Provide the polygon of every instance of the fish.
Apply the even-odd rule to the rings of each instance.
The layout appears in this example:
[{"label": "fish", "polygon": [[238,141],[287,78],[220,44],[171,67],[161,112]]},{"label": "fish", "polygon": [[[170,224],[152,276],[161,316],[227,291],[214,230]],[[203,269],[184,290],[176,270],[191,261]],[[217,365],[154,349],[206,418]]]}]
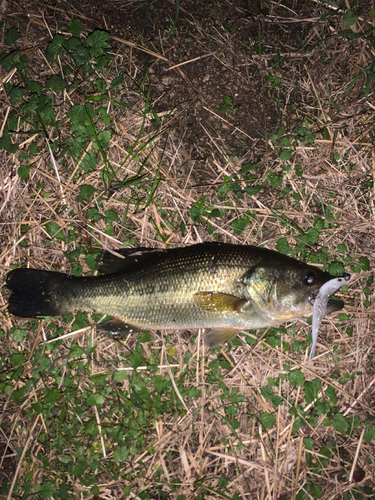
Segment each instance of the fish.
[{"label": "fish", "polygon": [[[96,326],[99,330],[112,334],[126,334],[152,330],[180,330],[205,329],[205,344],[207,348],[213,348],[231,340],[242,330],[256,329],[279,325],[283,323],[309,317],[313,314],[314,303],[322,286],[334,277],[316,267],[269,249],[252,246],[208,242],[184,247],[165,249],[121,249],[114,254],[106,251],[99,262],[98,269],[102,274],[97,276],[77,277],[58,272],[23,268],[14,269],[7,275],[6,284],[11,292],[8,303],[8,312],[22,318],[31,318],[60,315],[80,311],[107,315],[112,318]],[[344,303],[340,300],[326,298],[326,313],[342,310]]]}]

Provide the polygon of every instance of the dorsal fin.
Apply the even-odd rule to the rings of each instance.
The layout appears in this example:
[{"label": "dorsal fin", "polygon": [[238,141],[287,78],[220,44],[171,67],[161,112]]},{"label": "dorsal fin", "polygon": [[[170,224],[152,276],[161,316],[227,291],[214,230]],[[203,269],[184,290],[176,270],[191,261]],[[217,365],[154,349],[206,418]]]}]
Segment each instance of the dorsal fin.
[{"label": "dorsal fin", "polygon": [[154,258],[165,250],[140,247],[138,248],[127,248],[119,249],[114,251],[104,250],[98,259],[97,270],[102,274],[110,274],[132,268],[140,263],[144,265],[156,259]]}]

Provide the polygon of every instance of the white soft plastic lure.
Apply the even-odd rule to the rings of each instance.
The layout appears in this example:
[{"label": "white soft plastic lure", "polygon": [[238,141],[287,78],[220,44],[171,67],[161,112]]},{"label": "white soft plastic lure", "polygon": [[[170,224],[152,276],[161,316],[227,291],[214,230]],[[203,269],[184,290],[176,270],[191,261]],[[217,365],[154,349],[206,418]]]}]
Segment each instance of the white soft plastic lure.
[{"label": "white soft plastic lure", "polygon": [[332,295],[349,281],[350,277],[348,274],[343,277],[333,278],[322,285],[317,296],[314,301],[312,321],[312,335],[313,341],[308,360],[309,362],[313,359],[315,352],[319,329],[323,318],[326,312],[328,300]]}]

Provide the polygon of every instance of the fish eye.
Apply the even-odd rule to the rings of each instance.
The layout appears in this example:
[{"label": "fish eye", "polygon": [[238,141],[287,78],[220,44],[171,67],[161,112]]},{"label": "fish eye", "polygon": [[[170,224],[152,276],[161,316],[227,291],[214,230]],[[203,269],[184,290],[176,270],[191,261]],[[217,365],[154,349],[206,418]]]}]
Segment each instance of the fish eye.
[{"label": "fish eye", "polygon": [[311,286],[315,284],[316,280],[316,275],[313,271],[309,271],[305,273],[304,278],[303,278],[306,285]]}]

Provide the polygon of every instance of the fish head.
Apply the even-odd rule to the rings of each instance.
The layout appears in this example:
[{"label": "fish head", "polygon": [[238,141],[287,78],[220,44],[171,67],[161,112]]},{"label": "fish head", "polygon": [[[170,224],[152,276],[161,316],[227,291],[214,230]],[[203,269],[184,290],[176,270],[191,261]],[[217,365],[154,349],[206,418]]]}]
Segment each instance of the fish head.
[{"label": "fish head", "polygon": [[[329,273],[322,271],[318,268],[290,259],[286,259],[276,265],[272,261],[260,266],[246,278],[243,281],[246,287],[249,297],[268,320],[276,324],[312,316],[314,303],[322,285],[333,278]],[[327,306],[327,313],[342,309],[344,302],[330,299]]]}]

